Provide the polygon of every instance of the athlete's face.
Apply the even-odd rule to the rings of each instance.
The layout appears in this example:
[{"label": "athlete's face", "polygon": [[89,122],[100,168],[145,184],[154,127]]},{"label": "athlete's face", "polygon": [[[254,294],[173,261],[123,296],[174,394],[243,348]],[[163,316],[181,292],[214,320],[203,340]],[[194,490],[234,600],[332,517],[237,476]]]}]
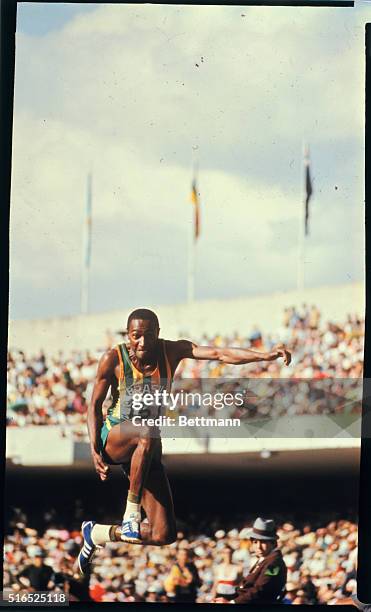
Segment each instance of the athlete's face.
[{"label": "athlete's face", "polygon": [[139,319],[134,319],[129,322],[128,335],[130,347],[133,351],[138,359],[142,361],[151,358],[155,352],[158,340],[159,330],[155,323],[151,321]]},{"label": "athlete's face", "polygon": [[257,557],[264,557],[268,555],[273,549],[275,546],[275,542],[269,541],[260,540],[256,539],[252,539],[253,549],[254,552]]}]

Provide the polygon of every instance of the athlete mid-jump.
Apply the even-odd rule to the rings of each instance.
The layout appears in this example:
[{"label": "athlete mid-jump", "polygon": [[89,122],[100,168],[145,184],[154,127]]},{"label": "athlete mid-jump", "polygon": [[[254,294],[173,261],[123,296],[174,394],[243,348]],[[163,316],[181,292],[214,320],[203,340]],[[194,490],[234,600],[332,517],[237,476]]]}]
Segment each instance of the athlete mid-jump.
[{"label": "athlete mid-jump", "polygon": [[[99,363],[91,401],[88,411],[88,425],[92,457],[96,470],[102,481],[106,480],[109,474],[109,465],[116,464],[122,465],[129,476],[130,486],[125,511],[121,525],[102,525],[89,520],[82,523],[83,545],[78,557],[78,563],[81,573],[85,572],[97,548],[110,541],[123,541],[141,544],[163,545],[172,543],[176,538],[176,530],[173,503],[168,479],[161,461],[162,447],[159,433],[144,424],[135,426],[131,420],[133,415],[131,400],[133,391],[146,387],[169,390],[176,369],[182,359],[210,360],[239,365],[262,361],[272,361],[282,357],[285,365],[289,365],[292,357],[283,345],[277,345],[270,353],[238,348],[220,348],[201,346],[186,340],[172,341],[159,339],[159,322],[155,313],[147,309],[138,309],[130,314],[127,324],[128,344],[122,343],[104,353]],[[110,388],[112,399],[111,405],[103,422],[102,405]],[[146,515],[146,520],[141,523],[141,507]]]}]

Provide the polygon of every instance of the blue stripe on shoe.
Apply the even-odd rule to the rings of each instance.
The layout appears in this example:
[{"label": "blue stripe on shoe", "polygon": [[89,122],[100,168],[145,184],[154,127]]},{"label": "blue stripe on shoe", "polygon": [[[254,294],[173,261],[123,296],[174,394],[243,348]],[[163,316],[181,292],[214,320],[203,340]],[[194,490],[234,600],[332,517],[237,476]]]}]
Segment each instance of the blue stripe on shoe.
[{"label": "blue stripe on shoe", "polygon": [[140,528],[140,522],[135,515],[131,515],[127,520],[123,520],[121,527],[121,541],[129,541],[139,542],[141,541]]},{"label": "blue stripe on shoe", "polygon": [[95,524],[95,521],[86,521],[82,523],[81,529],[83,537],[83,543],[82,547],[78,556],[78,565],[81,573],[85,574],[89,564],[91,561],[97,548],[92,540],[91,536],[91,532]]}]

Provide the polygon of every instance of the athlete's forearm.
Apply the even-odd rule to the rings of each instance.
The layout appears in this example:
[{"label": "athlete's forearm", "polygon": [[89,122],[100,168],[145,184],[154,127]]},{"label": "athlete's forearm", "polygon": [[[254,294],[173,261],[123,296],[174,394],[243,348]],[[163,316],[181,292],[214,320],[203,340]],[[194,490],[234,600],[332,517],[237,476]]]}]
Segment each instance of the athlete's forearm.
[{"label": "athlete's forearm", "polygon": [[89,406],[88,410],[87,419],[88,429],[91,449],[95,451],[95,452],[99,452],[100,444],[100,434],[103,423],[102,407],[92,402]]},{"label": "athlete's forearm", "polygon": [[264,352],[254,351],[249,349],[235,348],[224,348],[219,350],[219,361],[228,364],[241,365],[255,362],[268,361],[276,358],[276,352]]},{"label": "athlete's forearm", "polygon": [[232,347],[228,348],[221,348],[206,346],[199,346],[188,341],[179,341],[178,346],[178,359],[190,358],[204,360],[215,360],[223,363],[230,364],[241,365],[256,362],[276,360],[279,357],[283,357],[285,365],[289,365],[291,358],[290,354],[283,345],[276,345],[270,352],[261,352],[249,349]]}]

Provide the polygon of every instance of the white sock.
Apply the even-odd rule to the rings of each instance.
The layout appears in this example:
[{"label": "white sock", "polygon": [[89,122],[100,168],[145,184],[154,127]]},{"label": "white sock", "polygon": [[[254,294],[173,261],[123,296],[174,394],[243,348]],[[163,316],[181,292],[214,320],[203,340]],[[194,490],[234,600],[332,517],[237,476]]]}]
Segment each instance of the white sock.
[{"label": "white sock", "polygon": [[135,513],[137,521],[138,520],[140,520],[140,504],[129,501],[127,501],[126,506],[126,507],[123,519],[125,521],[129,520],[130,516]]},{"label": "white sock", "polygon": [[95,545],[101,545],[101,546],[110,541],[110,533],[111,525],[95,524],[92,529],[91,534],[91,539]]}]

